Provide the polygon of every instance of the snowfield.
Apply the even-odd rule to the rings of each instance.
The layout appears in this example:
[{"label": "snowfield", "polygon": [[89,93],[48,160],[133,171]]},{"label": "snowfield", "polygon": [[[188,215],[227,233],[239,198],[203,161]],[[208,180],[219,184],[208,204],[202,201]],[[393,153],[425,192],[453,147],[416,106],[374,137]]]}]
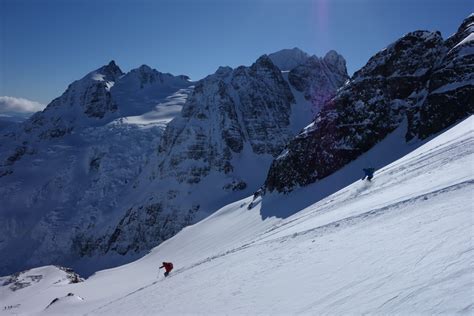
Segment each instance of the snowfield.
[{"label": "snowfield", "polygon": [[[253,203],[254,207],[248,208],[252,197],[227,205],[202,221],[186,228],[139,260],[123,266],[98,272],[84,282],[66,285],[61,274],[53,266],[42,268],[44,278],[14,292],[6,285],[0,287],[0,315],[23,314],[94,315],[225,314],[343,314],[474,313],[473,189],[474,181],[474,115],[396,161],[376,171],[373,182],[359,180],[320,200],[319,189],[336,181],[330,177],[285,196],[268,195]],[[162,261],[172,261],[175,268],[167,279],[158,268]],[[374,159],[373,148],[363,159]],[[351,164],[358,169],[362,161],[355,161]],[[295,206],[303,204],[310,205],[302,209]],[[282,208],[292,209],[282,215]],[[57,302],[46,308],[57,297]]]}]

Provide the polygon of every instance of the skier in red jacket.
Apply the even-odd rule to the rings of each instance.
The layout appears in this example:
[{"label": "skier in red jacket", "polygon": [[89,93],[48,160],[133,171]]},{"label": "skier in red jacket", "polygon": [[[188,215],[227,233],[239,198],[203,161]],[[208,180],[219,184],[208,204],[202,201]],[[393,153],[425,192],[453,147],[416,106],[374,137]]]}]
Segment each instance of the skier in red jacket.
[{"label": "skier in red jacket", "polygon": [[165,270],[164,276],[167,277],[173,268],[173,264],[170,262],[162,262],[162,266],[160,267],[159,268],[159,269],[164,268]]}]

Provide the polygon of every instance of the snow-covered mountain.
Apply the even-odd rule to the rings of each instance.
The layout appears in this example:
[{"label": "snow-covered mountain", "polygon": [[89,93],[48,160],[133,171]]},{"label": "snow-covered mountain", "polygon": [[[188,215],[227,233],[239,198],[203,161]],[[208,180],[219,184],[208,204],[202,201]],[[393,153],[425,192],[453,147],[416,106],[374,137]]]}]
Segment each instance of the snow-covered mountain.
[{"label": "snow-covered mountain", "polygon": [[[86,275],[102,268],[133,260],[188,225],[200,220],[225,205],[252,193],[263,183],[270,163],[292,137],[312,120],[322,106],[322,101],[308,96],[307,91],[333,96],[347,75],[344,59],[333,51],[327,54],[338,58],[310,58],[319,62],[317,67],[304,63],[289,72],[283,72],[265,55],[249,67],[221,67],[215,73],[193,84],[187,77],[163,74],[145,65],[124,74],[113,61],[71,84],[62,96],[50,103],[47,108],[16,128],[4,132],[0,146],[0,224],[7,228],[0,233],[0,250],[10,255],[0,258],[0,273],[12,272],[32,266],[51,263],[71,266]],[[292,81],[305,83],[293,86]],[[302,66],[307,71],[298,71]]]},{"label": "snow-covered mountain", "polygon": [[46,263],[59,263],[70,264],[77,255],[72,248],[74,236],[83,231],[106,223],[118,211],[123,199],[155,151],[166,124],[179,113],[190,91],[191,82],[186,77],[163,74],[146,66],[142,66],[125,75],[113,61],[69,85],[62,96],[52,101],[42,112],[38,112],[25,122],[3,130],[0,143],[0,242],[0,274]]},{"label": "snow-covered mountain", "polygon": [[[407,34],[371,58],[366,65],[353,76],[324,107],[311,124],[288,144],[285,150],[272,164],[265,183],[269,191],[287,192],[299,186],[304,186],[322,179],[335,172],[371,148],[407,120],[406,141],[424,139],[465,118],[474,112],[474,14],[465,19],[455,34],[444,41],[439,32],[417,31]],[[367,166],[378,167],[382,165],[376,160],[366,162]]]},{"label": "snow-covered mountain", "polygon": [[[288,195],[273,194],[249,207],[254,198],[250,197],[229,204],[199,223],[188,227],[135,262],[97,273],[83,282],[70,284],[59,269],[49,266],[22,272],[17,279],[28,279],[29,286],[13,291],[10,280],[0,286],[0,314],[65,315],[101,314],[106,315],[203,314],[436,314],[473,313],[474,246],[472,228],[474,224],[472,215],[474,175],[472,164],[474,157],[474,115],[413,151],[417,145],[405,143],[407,124],[402,125],[374,147],[339,172],[346,173],[359,169],[360,164],[387,151],[409,154],[377,171],[372,182],[359,180],[322,200],[315,194],[322,187],[331,187],[339,174],[334,174],[318,182],[294,190]],[[162,261],[173,261],[175,269],[165,279],[158,268]]]}]

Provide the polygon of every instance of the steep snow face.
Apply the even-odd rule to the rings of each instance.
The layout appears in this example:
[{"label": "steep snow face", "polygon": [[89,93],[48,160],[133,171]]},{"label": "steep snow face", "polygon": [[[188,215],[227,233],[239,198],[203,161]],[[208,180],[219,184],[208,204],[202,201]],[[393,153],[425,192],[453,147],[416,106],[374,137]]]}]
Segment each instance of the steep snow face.
[{"label": "steep snow face", "polygon": [[310,55],[300,49],[296,47],[292,49],[284,49],[274,53],[267,55],[272,60],[273,64],[277,66],[281,71],[287,71],[291,70],[300,65],[304,64],[310,56]]},{"label": "steep snow face", "polygon": [[[168,125],[158,148],[158,155],[153,163],[154,167],[146,170],[136,190],[134,202],[123,206],[124,216],[116,219],[116,223],[100,236],[82,236],[83,243],[78,240],[82,253],[94,256],[117,253],[121,255],[140,254],[177,233],[181,228],[205,217],[224,205],[248,195],[255,191],[262,183],[271,160],[279,154],[287,141],[306,125],[317,111],[312,111],[311,103],[287,79],[288,73],[282,73],[267,56],[262,56],[252,66],[233,69],[226,67],[219,68],[216,73],[198,82],[183,108],[181,115]],[[314,91],[322,90],[327,94],[334,93],[339,83],[327,87],[310,76],[305,82]],[[324,72],[331,78],[338,77],[325,67]]]},{"label": "steep snow face", "polygon": [[63,95],[51,102],[45,110],[36,114],[24,123],[3,130],[0,139],[0,238],[0,253],[9,255],[0,255],[0,273],[13,272],[36,265],[54,263],[71,264],[79,254],[74,247],[74,241],[86,231],[94,230],[109,222],[126,198],[124,192],[129,192],[150,158],[155,153],[165,125],[179,113],[191,90],[189,81],[183,76],[174,77],[143,66],[124,75],[115,63],[111,62],[70,85]]},{"label": "steep snow face", "polygon": [[354,74],[353,78],[338,91],[335,97],[330,100],[312,123],[289,143],[284,153],[273,161],[265,183],[269,191],[276,190],[282,192],[290,191],[298,186],[305,186],[330,175],[369,149],[399,126],[406,118],[408,122],[407,141],[417,138],[425,138],[462,119],[474,112],[474,104],[472,100],[474,81],[472,67],[473,56],[469,40],[457,47],[454,40],[463,41],[466,37],[465,27],[470,26],[465,21],[455,36],[444,43],[439,32],[417,31],[408,34],[371,58],[365,66]]},{"label": "steep snow face", "polygon": [[[318,182],[285,195],[276,194],[255,204],[249,210],[250,197],[226,206],[204,220],[185,229],[153,250],[148,255],[133,263],[97,273],[84,282],[51,286],[46,282],[38,282],[34,295],[23,291],[13,292],[2,288],[2,304],[13,308],[0,311],[4,314],[21,313],[46,315],[57,314],[81,315],[86,314],[204,314],[273,314],[277,313],[340,314],[433,314],[472,313],[474,304],[472,295],[474,263],[472,227],[474,223],[472,213],[474,174],[472,163],[474,156],[474,116],[466,120],[398,160],[378,170],[372,182],[357,181],[322,200],[314,194],[318,186],[331,185],[331,176]],[[173,261],[175,269],[165,279],[158,268],[162,261]],[[63,298],[68,292],[84,299],[64,300],[54,309],[46,308],[54,298]],[[401,133],[395,137],[399,142],[379,145],[401,150],[407,146]],[[275,216],[278,209],[290,209],[292,215],[284,219]],[[374,157],[378,155],[374,148],[365,154]],[[305,207],[298,203],[302,200],[307,201]]]}]

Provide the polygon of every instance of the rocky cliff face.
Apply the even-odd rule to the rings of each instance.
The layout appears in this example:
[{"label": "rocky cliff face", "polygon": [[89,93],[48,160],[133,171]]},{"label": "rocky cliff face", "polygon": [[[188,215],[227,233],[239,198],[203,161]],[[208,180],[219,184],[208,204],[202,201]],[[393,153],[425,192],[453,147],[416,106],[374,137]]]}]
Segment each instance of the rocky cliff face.
[{"label": "rocky cliff face", "polygon": [[[267,56],[263,56],[250,67],[240,67],[234,70],[227,68],[221,68],[213,75],[208,77],[197,84],[192,95],[183,108],[182,115],[171,123],[167,129],[158,150],[159,156],[166,157],[159,165],[159,174],[163,176],[173,176],[181,182],[197,183],[212,170],[230,174],[233,169],[231,161],[233,154],[243,153],[244,145],[248,144],[252,152],[258,155],[263,154],[276,155],[292,135],[289,129],[291,109],[294,98],[287,83],[283,78],[280,71]],[[190,160],[194,165],[189,165]]]},{"label": "rocky cliff face", "polygon": [[348,78],[345,59],[335,51],[331,51],[326,54],[324,58],[319,58],[315,56],[308,57],[305,62],[295,67],[289,72],[288,77],[289,81],[295,89],[303,93],[305,98],[311,101],[315,107],[321,107],[334,96],[338,88],[342,86]]},{"label": "rocky cliff face", "polygon": [[455,123],[469,114],[473,114],[474,106],[474,15],[472,15],[464,20],[456,33],[445,41],[444,46],[445,54],[439,64],[435,66],[429,79],[429,83],[427,89],[427,98],[421,105],[419,111],[419,115],[413,114],[412,130],[410,134],[419,136],[421,138],[426,138]]},{"label": "rocky cliff face", "polygon": [[425,138],[462,119],[473,113],[474,108],[473,95],[473,77],[472,22],[472,15],[463,22],[455,35],[444,42],[439,32],[417,31],[408,34],[371,58],[366,65],[351,78],[324,107],[313,122],[301,133],[291,140],[281,155],[273,161],[265,183],[267,190],[272,191],[287,192],[298,186],[305,186],[331,174],[369,149],[399,126],[402,121],[407,117],[409,125],[406,137],[407,141],[415,137]]}]

